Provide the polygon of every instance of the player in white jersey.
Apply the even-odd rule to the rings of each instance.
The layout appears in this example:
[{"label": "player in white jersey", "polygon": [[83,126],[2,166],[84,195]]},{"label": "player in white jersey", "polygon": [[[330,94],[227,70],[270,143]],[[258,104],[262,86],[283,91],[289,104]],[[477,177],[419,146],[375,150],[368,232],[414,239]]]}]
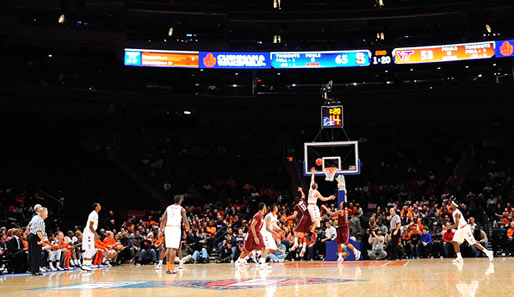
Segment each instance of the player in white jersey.
[{"label": "player in white jersey", "polygon": [[86,271],[92,271],[91,265],[92,259],[96,253],[95,242],[98,238],[98,235],[96,231],[98,227],[98,214],[101,209],[101,205],[98,203],[93,203],[93,211],[89,214],[87,223],[84,230],[83,234],[82,243],[82,249],[84,252],[83,258],[84,258],[83,264],[81,268]]},{"label": "player in white jersey", "polygon": [[311,171],[312,175],[311,176],[311,180],[310,187],[308,195],[308,210],[313,224],[312,224],[310,232],[314,232],[314,230],[320,226],[320,221],[321,217],[319,208],[317,205],[317,200],[325,201],[334,200],[336,196],[332,195],[326,198],[321,195],[318,190],[318,185],[314,182],[316,169],[312,168]]},{"label": "player in white jersey", "polygon": [[261,233],[263,237],[266,249],[276,251],[277,247],[276,242],[273,236],[280,237],[280,234],[277,232],[284,232],[277,224],[277,217],[278,207],[275,205],[273,205],[270,212],[266,215],[264,219],[264,223],[261,229]]},{"label": "player in white jersey", "polygon": [[453,260],[453,263],[459,264],[464,262],[461,254],[459,245],[465,240],[471,245],[484,252],[488,257],[491,262],[493,259],[493,252],[487,250],[479,243],[475,239],[473,235],[470,227],[467,223],[462,214],[458,208],[458,204],[453,200],[450,205],[451,211],[452,209],[452,214],[455,224],[447,227],[443,227],[443,230],[447,230],[456,229],[453,239],[453,243],[454,249],[457,255],[457,258]]},{"label": "player in white jersey", "polygon": [[189,231],[190,227],[187,219],[185,210],[181,205],[184,199],[184,195],[177,195],[174,199],[175,203],[167,207],[162,218],[160,228],[164,231],[166,250],[167,274],[176,274],[177,272],[173,270],[173,267],[177,251],[180,247],[180,243],[182,236],[181,225],[184,223],[186,231]]}]

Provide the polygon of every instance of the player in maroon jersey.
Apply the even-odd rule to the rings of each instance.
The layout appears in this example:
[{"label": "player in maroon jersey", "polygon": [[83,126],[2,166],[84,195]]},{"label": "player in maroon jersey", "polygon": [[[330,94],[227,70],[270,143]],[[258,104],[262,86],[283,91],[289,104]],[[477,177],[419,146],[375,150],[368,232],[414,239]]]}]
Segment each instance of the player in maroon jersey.
[{"label": "player in maroon jersey", "polygon": [[259,263],[263,268],[266,266],[266,262],[267,252],[264,241],[263,237],[260,231],[262,228],[264,220],[264,216],[266,212],[266,206],[264,202],[260,202],[258,205],[259,211],[255,214],[253,218],[249,229],[247,238],[244,241],[243,246],[243,250],[240,255],[239,259],[236,262],[236,268],[238,268],[242,265],[247,265],[245,258],[253,251],[262,250],[261,257]]},{"label": "player in maroon jersey", "polygon": [[360,257],[361,252],[355,248],[352,244],[349,243],[349,237],[350,231],[348,217],[348,212],[346,202],[341,202],[340,206],[340,210],[333,212],[323,204],[322,206],[328,214],[332,217],[337,217],[338,223],[337,235],[338,251],[338,263],[342,263],[345,257],[350,254],[343,250],[346,247],[350,248],[354,252],[355,258],[357,261]]},{"label": "player in maroon jersey", "polygon": [[292,220],[296,218],[300,213],[300,219],[294,230],[294,246],[289,250],[294,251],[298,247],[299,243],[302,244],[302,250],[300,254],[301,258],[305,253],[306,249],[305,234],[309,233],[311,226],[312,222],[307,206],[305,199],[305,195],[302,188],[300,186],[297,190],[301,193],[301,197],[299,201],[294,207],[294,211],[292,215],[286,218],[286,220]]}]

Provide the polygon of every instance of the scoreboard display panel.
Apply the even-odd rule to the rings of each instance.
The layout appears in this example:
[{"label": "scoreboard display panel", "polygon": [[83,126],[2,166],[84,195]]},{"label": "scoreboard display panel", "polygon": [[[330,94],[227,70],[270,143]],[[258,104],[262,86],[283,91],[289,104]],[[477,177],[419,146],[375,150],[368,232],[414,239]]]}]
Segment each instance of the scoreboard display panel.
[{"label": "scoreboard display panel", "polygon": [[331,51],[309,52],[270,52],[271,60],[271,67],[280,69],[285,68],[326,68],[349,67],[354,67],[369,66],[371,62],[371,52],[368,50],[356,50],[352,51]]},{"label": "scoreboard display panel", "polygon": [[156,50],[134,49],[125,49],[124,65],[129,66],[136,66],[159,67],[175,67],[194,68],[198,68],[199,64],[199,52],[189,51],[168,51]]},{"label": "scoreboard display panel", "polygon": [[269,60],[269,52],[200,52],[199,54],[200,68],[205,68],[250,69],[264,69],[271,68]]},{"label": "scoreboard display panel", "polygon": [[500,58],[505,57],[514,57],[514,40],[504,40],[500,41],[496,41],[496,49],[495,47],[496,53],[496,57]]},{"label": "scoreboard display panel", "polygon": [[342,128],[343,126],[343,106],[341,105],[335,105],[333,106],[322,106],[321,109],[321,127],[324,128]]},{"label": "scoreboard display panel", "polygon": [[395,64],[408,64],[429,63],[438,62],[459,61],[492,58],[495,54],[495,41],[488,41],[486,42],[481,42],[460,44],[429,46],[401,48],[395,48],[393,51],[393,55]]}]

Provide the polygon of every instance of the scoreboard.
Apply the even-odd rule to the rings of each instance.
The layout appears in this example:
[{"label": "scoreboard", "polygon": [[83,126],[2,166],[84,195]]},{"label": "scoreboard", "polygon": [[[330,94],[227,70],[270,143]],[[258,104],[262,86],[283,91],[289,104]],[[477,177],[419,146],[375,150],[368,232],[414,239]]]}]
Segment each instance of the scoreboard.
[{"label": "scoreboard", "polygon": [[387,48],[349,50],[319,51],[271,52],[227,52],[205,51],[179,51],[148,49],[142,49],[124,48],[124,65],[129,66],[187,68],[213,68],[236,69],[309,69],[386,66],[393,64],[411,64],[462,61],[493,58],[514,57],[514,40],[497,40],[455,44],[420,46],[415,47]]},{"label": "scoreboard", "polygon": [[370,64],[371,54],[369,50],[358,50],[354,51],[331,51],[309,52],[270,52],[271,60],[271,66],[274,68],[325,68],[369,66]]},{"label": "scoreboard", "polygon": [[460,61],[467,60],[491,58],[495,55],[495,41],[488,41],[486,42],[482,42],[459,44],[444,45],[403,48],[397,48],[393,50],[393,55],[395,64],[412,64],[437,62]]},{"label": "scoreboard", "polygon": [[321,109],[321,127],[324,128],[342,128],[343,126],[343,106],[341,105],[334,105],[332,106],[322,106]]},{"label": "scoreboard", "polygon": [[124,61],[125,65],[130,66],[166,67],[175,67],[194,68],[198,68],[199,64],[199,52],[173,51],[160,51],[154,50],[132,49],[125,49],[125,56]]}]

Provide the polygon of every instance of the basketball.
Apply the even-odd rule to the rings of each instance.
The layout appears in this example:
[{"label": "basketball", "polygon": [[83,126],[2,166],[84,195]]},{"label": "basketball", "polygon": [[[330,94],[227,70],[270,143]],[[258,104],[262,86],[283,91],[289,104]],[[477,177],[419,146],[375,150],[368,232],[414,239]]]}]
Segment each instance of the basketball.
[{"label": "basketball", "polygon": [[321,158],[317,158],[315,162],[317,166],[322,166],[323,162]]}]

